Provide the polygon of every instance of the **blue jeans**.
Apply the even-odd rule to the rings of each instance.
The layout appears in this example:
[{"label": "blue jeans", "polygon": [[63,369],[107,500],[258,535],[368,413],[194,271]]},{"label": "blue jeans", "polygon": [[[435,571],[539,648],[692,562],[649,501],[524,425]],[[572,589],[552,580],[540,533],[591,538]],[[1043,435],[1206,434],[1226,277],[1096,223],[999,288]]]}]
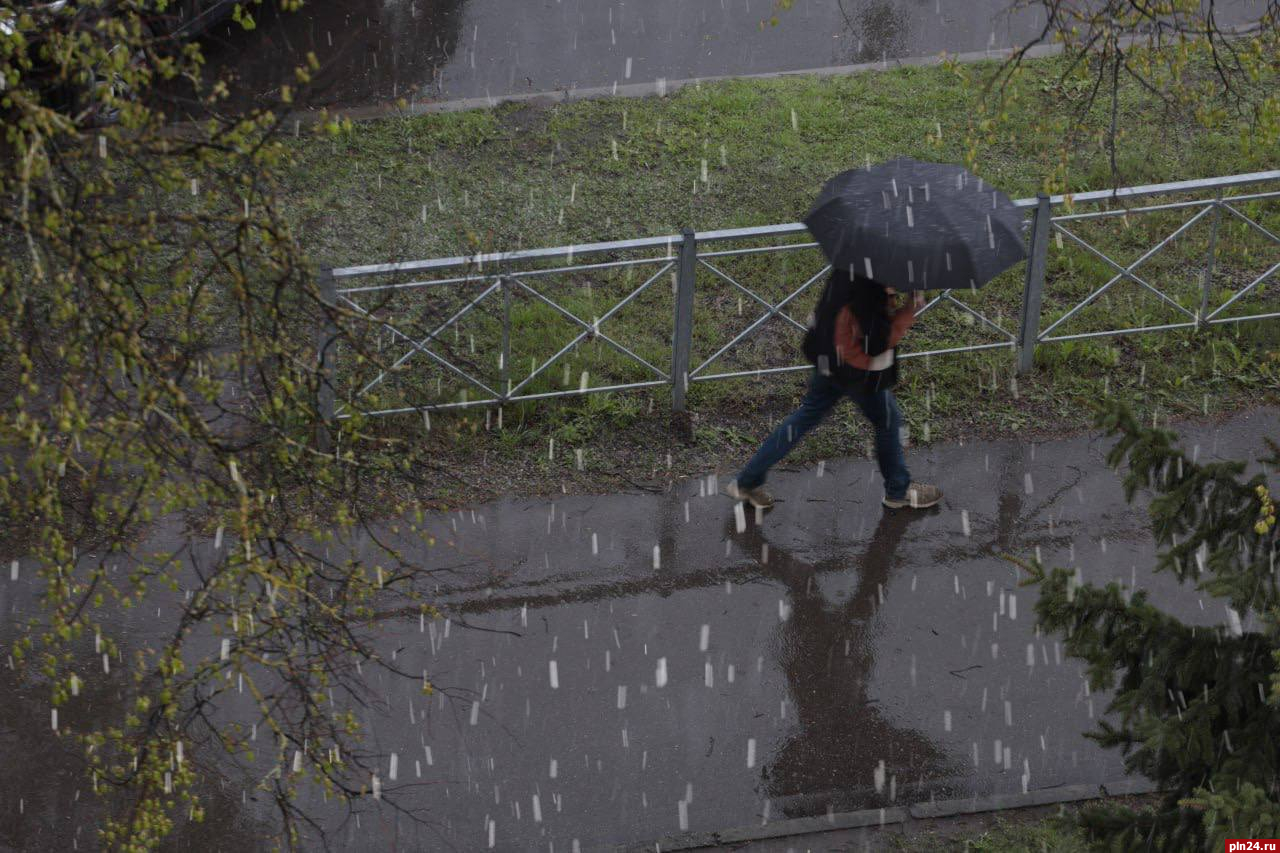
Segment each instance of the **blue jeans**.
[{"label": "blue jeans", "polygon": [[886,497],[896,500],[903,498],[910,483],[910,474],[906,465],[900,435],[902,420],[901,412],[892,393],[888,390],[869,392],[842,387],[815,370],[804,398],[799,408],[777,427],[737,476],[738,485],[747,490],[764,484],[769,470],[786,456],[799,440],[819,423],[845,395],[855,402],[874,428],[877,461],[884,480]]}]

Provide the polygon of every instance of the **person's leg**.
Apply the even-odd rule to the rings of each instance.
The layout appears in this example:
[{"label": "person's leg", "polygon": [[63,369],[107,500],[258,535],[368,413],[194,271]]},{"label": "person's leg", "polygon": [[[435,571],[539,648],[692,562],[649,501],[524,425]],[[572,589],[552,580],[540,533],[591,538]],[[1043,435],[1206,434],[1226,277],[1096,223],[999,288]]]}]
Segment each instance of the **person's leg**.
[{"label": "person's leg", "polygon": [[770,469],[781,460],[804,435],[820,422],[841,397],[841,389],[828,378],[814,371],[808,390],[799,408],[795,411],[767,437],[756,453],[737,476],[736,483],[742,489],[753,489],[764,483]]},{"label": "person's leg", "polygon": [[901,442],[902,415],[895,398],[889,390],[864,392],[854,391],[849,394],[873,426],[878,466],[885,482],[886,497],[892,500],[903,500],[911,481]]}]

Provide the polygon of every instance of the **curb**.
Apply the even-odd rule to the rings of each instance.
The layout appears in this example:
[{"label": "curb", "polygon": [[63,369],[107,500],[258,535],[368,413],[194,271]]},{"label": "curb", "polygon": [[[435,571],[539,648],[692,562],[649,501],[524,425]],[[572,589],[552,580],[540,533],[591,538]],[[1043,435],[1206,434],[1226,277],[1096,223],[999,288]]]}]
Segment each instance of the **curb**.
[{"label": "curb", "polygon": [[[331,118],[359,122],[497,107],[501,104],[537,101],[547,105],[616,96],[631,97],[661,96],[687,86],[730,80],[758,80],[810,75],[820,77],[845,76],[896,68],[938,65],[948,59],[963,63],[1008,59],[1016,48],[999,49],[901,57],[886,61],[783,71],[675,79],[659,78],[652,82],[580,88],[574,86],[547,91],[478,96],[444,101],[410,101],[404,110],[391,102],[353,107],[326,107]],[[292,112],[282,118],[281,127],[292,124],[295,134],[303,127],[312,128],[318,121],[320,108]],[[1062,44],[1036,44],[1026,51],[1025,58],[1040,58],[1058,55],[1062,52]],[[169,127],[178,131],[197,123],[182,121],[170,123]],[[1137,35],[1119,39],[1120,46],[1126,47],[1140,40]],[[1226,33],[1241,28],[1225,28]]]},{"label": "curb", "polygon": [[[898,58],[890,61],[739,75],[723,75],[678,79],[659,78],[652,82],[620,84],[582,88],[571,88],[547,91],[478,96],[445,101],[410,102],[407,108],[401,109],[391,103],[349,108],[333,107],[330,111],[333,118],[357,121],[374,120],[391,116],[411,116],[494,107],[507,102],[517,103],[536,100],[566,103],[571,101],[620,96],[632,98],[667,94],[687,86],[731,80],[774,79],[795,76],[845,76],[894,68],[938,65],[946,59],[967,63],[1006,58],[1014,52],[1012,48]],[[1061,52],[1061,44],[1036,45],[1026,53],[1029,58],[1055,55]],[[288,116],[285,122],[300,121],[304,127],[316,120],[314,112],[299,112]]]},{"label": "curb", "polygon": [[962,799],[921,803],[911,806],[909,810],[912,818],[920,820],[951,817],[993,811],[1048,805],[1118,796],[1152,793],[1157,790],[1155,785],[1146,779],[1127,779],[1098,785],[1072,785],[1033,791],[1023,794],[1001,794]]},{"label": "curb", "polygon": [[744,827],[711,832],[697,832],[663,837],[650,842],[619,845],[604,849],[612,853],[640,853],[644,851],[687,851],[795,836],[810,835],[833,831],[907,824],[915,820],[932,820],[982,813],[1157,792],[1155,784],[1145,779],[1124,779],[1095,785],[1069,785],[1015,794],[998,794],[959,799],[924,802],[909,806],[838,813],[826,816],[783,820],[760,826]]},{"label": "curb", "polygon": [[[404,111],[390,103],[345,109],[338,107],[331,111],[336,117],[360,121],[377,119],[395,115],[408,116],[494,107],[502,103],[537,100],[565,102],[615,96],[632,97],[661,96],[686,86],[729,80],[753,80],[812,75],[822,77],[851,75],[894,68],[937,65],[948,59],[963,63],[1008,59],[1018,48],[1007,47],[996,49],[904,57],[884,61],[783,71],[676,79],[659,78],[652,82],[590,87],[580,89],[573,86],[549,91],[498,94],[442,101],[411,102]],[[1032,45],[1025,53],[1025,58],[1040,58],[1061,54],[1063,46],[1058,43]],[[1143,37],[1134,35],[1119,39],[1120,46],[1125,47],[1141,42]],[[313,113],[302,112],[287,117],[303,123],[315,117]],[[1225,33],[1244,32],[1245,26],[1223,28]]]}]

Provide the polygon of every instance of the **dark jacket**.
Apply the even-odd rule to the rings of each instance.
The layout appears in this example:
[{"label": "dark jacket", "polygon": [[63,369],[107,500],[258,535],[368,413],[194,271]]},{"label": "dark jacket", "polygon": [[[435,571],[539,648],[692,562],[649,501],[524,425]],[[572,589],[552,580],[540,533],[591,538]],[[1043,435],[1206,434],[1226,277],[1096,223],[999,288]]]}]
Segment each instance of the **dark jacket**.
[{"label": "dark jacket", "polygon": [[805,337],[803,347],[806,357],[823,374],[830,377],[838,384],[866,392],[890,389],[897,384],[896,344],[915,321],[914,308],[909,305],[891,315],[886,349],[882,352],[866,352],[867,342],[849,305],[853,287],[881,287],[878,283],[859,276],[850,277],[833,274],[828,280]]}]

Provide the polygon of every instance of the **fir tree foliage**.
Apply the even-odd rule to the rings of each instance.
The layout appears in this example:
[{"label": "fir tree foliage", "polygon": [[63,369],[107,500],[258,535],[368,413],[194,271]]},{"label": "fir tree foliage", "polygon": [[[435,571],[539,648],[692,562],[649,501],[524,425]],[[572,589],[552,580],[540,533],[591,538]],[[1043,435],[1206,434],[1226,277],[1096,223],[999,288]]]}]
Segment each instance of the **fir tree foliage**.
[{"label": "fir tree foliage", "polygon": [[1142,811],[1106,805],[1083,810],[1080,821],[1098,849],[1175,851],[1223,849],[1224,838],[1275,837],[1280,833],[1280,612],[1277,608],[1277,514],[1265,472],[1280,464],[1280,447],[1268,438],[1262,471],[1245,480],[1246,464],[1236,461],[1195,462],[1175,444],[1175,433],[1142,426],[1123,405],[1110,400],[1099,408],[1097,423],[1109,436],[1119,436],[1106,461],[1117,470],[1125,465],[1124,486],[1128,501],[1141,489],[1151,491],[1150,515],[1158,552],[1156,571],[1171,573],[1222,610],[1222,623],[1209,628],[1189,625],[1152,604],[1143,590],[1127,590],[1115,581],[1102,588],[1083,582],[1080,569],[1045,569],[1040,563],[1011,558],[1032,575],[1025,583],[1040,586],[1036,614],[1042,630],[1063,635],[1068,653],[1084,661],[1091,690],[1114,690],[1107,716],[1089,736],[1105,747],[1120,747],[1128,771],[1150,777],[1162,792],[1157,806]]}]

